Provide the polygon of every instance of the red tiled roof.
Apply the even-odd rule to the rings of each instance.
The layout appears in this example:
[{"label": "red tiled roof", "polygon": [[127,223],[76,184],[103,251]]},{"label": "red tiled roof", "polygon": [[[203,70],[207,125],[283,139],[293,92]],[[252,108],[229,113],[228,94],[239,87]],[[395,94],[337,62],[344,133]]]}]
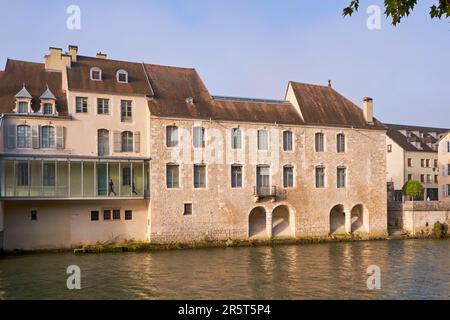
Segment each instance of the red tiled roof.
[{"label": "red tiled roof", "polygon": [[374,118],[374,125],[369,125],[366,121],[363,114],[363,110],[333,89],[329,87],[317,85],[294,82],[289,82],[292,86],[295,96],[299,104],[305,123],[309,124],[318,125],[339,126],[360,128],[367,129],[386,129],[381,122]]},{"label": "red tiled roof", "polygon": [[[134,95],[152,95],[153,93],[145,74],[143,64],[131,62],[82,56],[77,56],[77,62],[72,62],[71,68],[68,71],[68,81],[69,89],[77,91],[115,94]],[[90,70],[93,66],[102,69],[102,81],[95,81],[90,79]],[[117,83],[116,72],[122,69],[128,72],[128,83]]]},{"label": "red tiled roof", "polygon": [[7,113],[12,111],[15,106],[15,96],[22,88],[24,83],[29,93],[33,96],[32,105],[33,110],[37,110],[40,106],[40,102],[39,98],[47,88],[47,85],[56,97],[56,107],[60,115],[68,115],[66,95],[62,90],[62,76],[60,72],[51,72],[45,71],[45,65],[38,63],[28,62],[8,59],[4,72],[0,72],[0,113]]}]

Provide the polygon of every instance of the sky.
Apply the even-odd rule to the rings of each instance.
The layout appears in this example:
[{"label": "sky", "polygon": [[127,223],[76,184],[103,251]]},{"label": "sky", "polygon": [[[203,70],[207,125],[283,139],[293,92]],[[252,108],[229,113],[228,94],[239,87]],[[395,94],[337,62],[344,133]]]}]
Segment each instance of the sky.
[{"label": "sky", "polygon": [[[428,13],[430,6],[438,0],[421,0],[411,15],[395,28],[382,14],[380,30],[371,30],[366,26],[369,15],[365,10],[371,5],[378,5],[383,9],[383,0],[361,0],[361,10],[351,17],[342,17],[342,10],[351,0],[332,1],[324,0],[155,0],[137,1],[99,0],[93,1],[71,0],[50,1],[0,0],[0,70],[4,69],[7,58],[40,62],[50,46],[66,49],[69,44],[79,45],[79,54],[93,56],[100,50],[113,59],[196,68],[211,94],[254,98],[283,99],[289,80],[326,85],[331,78],[333,88],[358,105],[362,105],[362,98],[368,96],[374,98],[374,113],[382,122],[450,128],[450,20],[431,20]],[[80,7],[81,28],[74,30],[67,28],[67,9],[71,4]]]}]

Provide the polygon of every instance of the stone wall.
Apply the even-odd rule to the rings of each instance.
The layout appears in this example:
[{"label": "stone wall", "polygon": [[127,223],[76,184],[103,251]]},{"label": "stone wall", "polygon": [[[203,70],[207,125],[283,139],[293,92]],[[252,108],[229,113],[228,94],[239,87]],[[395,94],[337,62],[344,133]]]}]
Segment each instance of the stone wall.
[{"label": "stone wall", "polygon": [[[151,223],[150,240],[156,242],[188,241],[207,239],[249,239],[251,219],[257,215],[256,211],[261,211],[262,219],[266,219],[266,230],[260,233],[259,237],[271,237],[279,226],[286,225],[283,236],[298,237],[328,236],[330,230],[330,213],[335,206],[342,205],[345,217],[346,230],[351,228],[351,211],[361,204],[364,217],[363,227],[359,231],[368,235],[382,236],[387,234],[387,199],[385,183],[385,131],[361,130],[326,127],[286,126],[270,124],[234,123],[223,122],[151,118],[151,152],[152,156],[151,197]],[[241,158],[236,150],[228,154],[225,145],[230,143],[230,129],[239,126],[244,132],[265,128],[268,132],[272,146],[269,151],[259,151],[251,147],[251,134],[244,135],[243,152]],[[180,137],[180,147],[166,148],[165,130],[167,125],[174,125],[191,133],[193,125],[206,127],[206,149],[191,150],[192,141],[185,143],[189,136]],[[254,192],[256,181],[256,165],[270,165],[272,186],[277,186],[277,197],[255,201]],[[166,166],[169,162],[180,165],[180,187],[176,189],[166,189]],[[204,163],[207,169],[207,187],[203,189],[193,189],[193,163]],[[241,164],[243,168],[243,187],[236,189],[230,188],[231,164]],[[285,189],[283,185],[283,165],[294,165],[294,187]],[[289,152],[282,151],[282,133],[285,129],[292,131],[294,138],[294,150]],[[315,188],[315,168],[318,164],[326,167],[325,188],[319,189]],[[338,166],[347,166],[347,187],[343,189],[336,188],[336,171]],[[320,131],[324,133],[326,142],[325,153],[314,152],[314,134]],[[345,133],[347,142],[347,152],[336,153],[336,137],[337,133]],[[183,215],[183,203],[193,203],[193,215]],[[211,161],[209,154],[223,155],[223,161]],[[219,135],[225,140],[221,145]],[[210,148],[211,144],[216,144],[216,148]],[[189,150],[183,150],[186,145]]]},{"label": "stone wall", "polygon": [[450,203],[445,201],[433,201],[431,202],[425,201],[419,202],[389,203],[388,208],[388,216],[389,226],[394,228],[396,227],[412,234],[415,234],[423,232],[430,232],[436,222],[449,224]]}]

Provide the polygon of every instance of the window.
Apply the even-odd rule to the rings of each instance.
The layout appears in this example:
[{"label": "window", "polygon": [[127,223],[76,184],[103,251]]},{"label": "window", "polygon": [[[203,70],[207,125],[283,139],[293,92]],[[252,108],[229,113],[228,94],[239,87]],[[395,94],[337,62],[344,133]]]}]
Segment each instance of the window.
[{"label": "window", "polygon": [[102,79],[102,72],[100,68],[94,67],[90,69],[90,79],[96,81],[101,81]]},{"label": "window", "polygon": [[76,113],[87,113],[88,111],[88,98],[84,97],[76,97]]},{"label": "window", "polygon": [[121,121],[124,122],[131,122],[132,120],[132,101],[128,100],[121,100]]},{"label": "window", "polygon": [[183,214],[186,215],[192,215],[192,203],[185,203],[184,206],[184,210]]},{"label": "window", "polygon": [[179,166],[174,164],[168,164],[166,167],[166,182],[167,188],[179,188]]},{"label": "window", "polygon": [[41,129],[41,147],[44,148],[54,148],[56,147],[55,138],[55,131],[54,127],[50,126],[43,126]]},{"label": "window", "polygon": [[206,166],[204,165],[194,165],[194,188],[205,188],[206,186]]},{"label": "window", "polygon": [[205,129],[202,127],[194,127],[194,148],[204,148],[205,146]]},{"label": "window", "polygon": [[241,149],[242,147],[242,138],[241,129],[239,128],[232,128],[231,131],[231,145],[232,149]]},{"label": "window", "polygon": [[293,166],[284,166],[283,169],[283,184],[284,188],[290,188],[294,187],[294,170]]},{"label": "window", "polygon": [[106,220],[111,220],[111,210],[104,210],[103,213],[103,219]]},{"label": "window", "polygon": [[114,209],[113,212],[113,220],[120,220],[121,218],[120,210],[118,209]]},{"label": "window", "polygon": [[346,188],[346,168],[344,167],[338,167],[337,170],[337,188]]},{"label": "window", "polygon": [[450,196],[450,184],[448,184],[447,187],[447,196]]},{"label": "window", "polygon": [[17,148],[31,148],[31,141],[30,126],[26,125],[20,125],[18,126],[17,127]]},{"label": "window", "polygon": [[127,71],[123,70],[118,70],[116,74],[116,76],[117,82],[122,83],[128,83],[128,75]]},{"label": "window", "polygon": [[432,182],[432,178],[430,174],[427,174],[426,178],[428,179],[426,179],[427,183],[431,183]]},{"label": "window", "polygon": [[346,146],[345,135],[343,134],[338,134],[337,137],[337,152],[340,153],[344,153],[346,150]]},{"label": "window", "polygon": [[37,211],[36,209],[32,209],[30,212],[30,217],[32,221],[37,221]]},{"label": "window", "polygon": [[102,129],[98,130],[98,155],[101,156],[105,156],[109,155],[109,131],[105,129]]},{"label": "window", "polygon": [[258,150],[268,150],[268,142],[267,131],[264,129],[260,129],[262,130],[258,130],[258,138],[257,136],[258,142]]},{"label": "window", "polygon": [[53,111],[53,104],[47,103],[46,102],[43,106],[43,113],[46,114],[51,114],[55,113]]},{"label": "window", "polygon": [[421,183],[425,183],[425,176],[426,175],[422,174],[421,173],[420,178]]},{"label": "window", "polygon": [[438,168],[438,161],[436,158],[434,161],[434,168]]},{"label": "window", "polygon": [[321,166],[320,167],[316,167],[315,173],[316,179],[316,188],[324,188],[325,186],[325,168]]},{"label": "window", "polygon": [[392,152],[392,145],[390,144],[391,145],[387,145],[387,152],[390,153]]},{"label": "window", "polygon": [[55,186],[55,163],[51,162],[44,162],[43,167],[43,185],[46,186]]},{"label": "window", "polygon": [[411,181],[413,179],[412,174],[408,174],[408,181]]},{"label": "window", "polygon": [[438,181],[438,175],[435,175],[434,178],[434,183],[436,183],[437,185]]},{"label": "window", "polygon": [[28,162],[19,162],[17,165],[17,185],[20,186],[28,186],[29,184],[29,169]]},{"label": "window", "polygon": [[232,188],[241,188],[242,186],[242,166],[240,165],[232,165],[231,168],[231,184]]},{"label": "window", "polygon": [[293,149],[293,135],[291,131],[284,131],[283,134],[283,150],[286,151],[292,151]]},{"label": "window", "polygon": [[126,210],[125,213],[125,220],[132,220],[132,210]]},{"label": "window", "polygon": [[[447,167],[447,172],[450,176],[450,164],[448,164]],[[445,164],[444,166],[444,173],[445,171]]]},{"label": "window", "polygon": [[91,221],[99,221],[99,211],[91,211]]},{"label": "window", "polygon": [[133,133],[128,131],[124,131],[126,132],[122,132],[121,137],[122,145],[122,149],[121,147],[122,152],[133,152]]},{"label": "window", "polygon": [[448,141],[447,144],[447,152],[449,152],[450,154],[450,141]]},{"label": "window", "polygon": [[122,170],[122,185],[125,186],[131,186],[131,167],[123,167]]},{"label": "window", "polygon": [[100,114],[104,114],[108,115],[109,113],[109,99],[98,98],[97,101],[97,113]]},{"label": "window", "polygon": [[413,167],[413,163],[412,158],[408,158],[407,161],[408,168],[409,167]]},{"label": "window", "polygon": [[29,111],[29,103],[27,102],[19,102],[18,105],[18,113],[28,113]]},{"label": "window", "polygon": [[270,186],[270,167],[268,166],[259,166],[258,165],[256,174],[257,186],[258,190],[260,190],[264,188],[269,188]]},{"label": "window", "polygon": [[425,159],[421,159],[421,167],[425,167]]},{"label": "window", "polygon": [[318,152],[324,152],[324,134],[322,133],[316,133],[315,136],[315,151]]},{"label": "window", "polygon": [[430,159],[426,159],[426,167],[429,168],[430,166]]},{"label": "window", "polygon": [[167,126],[166,129],[166,146],[169,147],[177,147],[178,145],[178,127],[174,126]]}]

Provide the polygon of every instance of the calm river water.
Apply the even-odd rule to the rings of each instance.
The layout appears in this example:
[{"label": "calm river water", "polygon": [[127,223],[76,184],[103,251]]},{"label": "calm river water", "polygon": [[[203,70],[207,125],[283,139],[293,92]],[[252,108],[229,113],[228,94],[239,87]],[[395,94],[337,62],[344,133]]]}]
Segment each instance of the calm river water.
[{"label": "calm river water", "polygon": [[[103,254],[94,255],[52,254],[36,254],[20,256],[0,257],[0,299],[236,299],[428,299],[449,299],[450,271],[449,240],[408,240],[347,243],[334,243],[293,246],[185,250],[144,253]],[[69,265],[78,265],[81,269],[81,290],[68,290],[66,286],[66,270]],[[376,265],[381,268],[381,290],[372,291],[367,289],[367,266]]]}]

